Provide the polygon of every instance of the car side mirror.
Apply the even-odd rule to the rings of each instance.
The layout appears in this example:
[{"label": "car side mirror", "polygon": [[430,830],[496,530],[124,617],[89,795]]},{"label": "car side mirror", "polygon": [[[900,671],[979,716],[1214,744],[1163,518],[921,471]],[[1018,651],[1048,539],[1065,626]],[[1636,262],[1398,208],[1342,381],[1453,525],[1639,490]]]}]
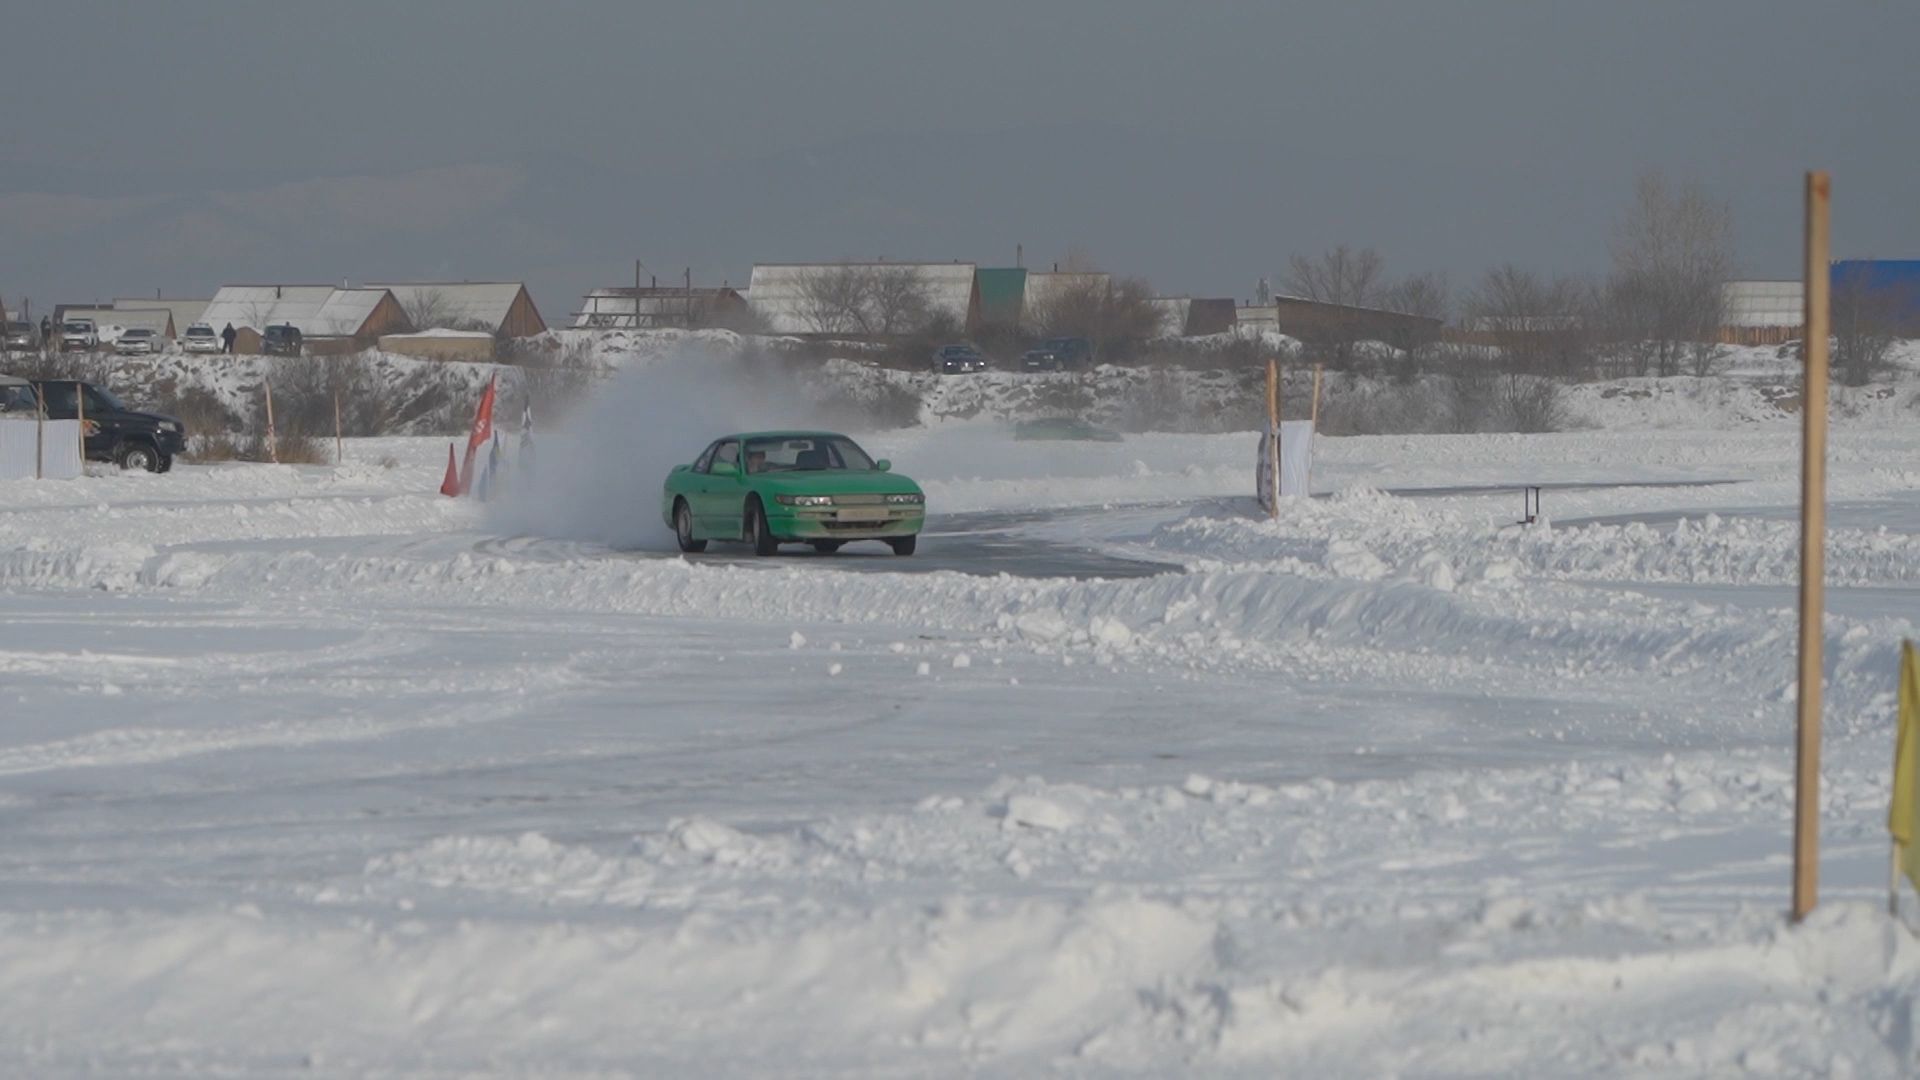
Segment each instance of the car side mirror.
[{"label": "car side mirror", "polygon": [[886,472],[890,470],[891,466],[890,460],[886,459],[880,459],[874,463],[876,471]]},{"label": "car side mirror", "polygon": [[739,471],[737,464],[729,462],[721,462],[715,461],[710,466],[710,474],[715,476],[728,477],[739,476]]}]

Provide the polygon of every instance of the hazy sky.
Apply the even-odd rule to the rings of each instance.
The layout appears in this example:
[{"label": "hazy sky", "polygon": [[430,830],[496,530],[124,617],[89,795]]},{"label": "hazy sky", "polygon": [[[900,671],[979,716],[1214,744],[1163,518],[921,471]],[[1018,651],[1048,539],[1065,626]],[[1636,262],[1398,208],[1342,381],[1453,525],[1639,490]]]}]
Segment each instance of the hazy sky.
[{"label": "hazy sky", "polygon": [[1162,292],[1245,297],[1291,255],[1341,243],[1378,247],[1394,271],[1447,270],[1457,287],[1501,260],[1553,271],[1600,271],[1636,174],[1649,168],[1705,184],[1733,206],[1742,270],[1751,276],[1798,276],[1801,172],[1823,166],[1835,175],[1835,255],[1920,256],[1920,4],[1767,2],[1190,4],[1177,2],[709,3],[137,3],[19,0],[0,14],[0,298],[44,305],[131,294],[207,295],[222,282],[524,278],[550,323],[562,323],[586,287],[630,281],[635,257],[656,274],[744,284],[753,262],[878,256],[1010,264],[1019,242],[1032,266],[1084,251],[1106,269],[1145,276]]}]

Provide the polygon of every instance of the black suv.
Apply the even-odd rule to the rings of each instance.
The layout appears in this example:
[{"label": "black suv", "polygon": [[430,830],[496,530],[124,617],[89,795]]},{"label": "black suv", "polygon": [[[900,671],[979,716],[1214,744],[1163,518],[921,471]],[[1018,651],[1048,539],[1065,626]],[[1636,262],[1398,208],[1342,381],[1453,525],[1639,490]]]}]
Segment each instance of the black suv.
[{"label": "black suv", "polygon": [[262,337],[262,354],[270,356],[300,356],[302,351],[302,335],[300,329],[288,324],[266,327]]},{"label": "black suv", "polygon": [[163,473],[170,469],[175,455],[185,451],[187,436],[183,424],[175,417],[132,410],[110,392],[90,384],[66,380],[32,380],[44,403],[48,419],[78,419],[78,405],[83,404],[87,429],[85,448],[88,460],[111,461],[124,468]]},{"label": "black suv", "polygon": [[1069,371],[1082,369],[1091,366],[1093,358],[1092,345],[1086,338],[1051,338],[1023,355],[1023,368],[1028,371]]}]

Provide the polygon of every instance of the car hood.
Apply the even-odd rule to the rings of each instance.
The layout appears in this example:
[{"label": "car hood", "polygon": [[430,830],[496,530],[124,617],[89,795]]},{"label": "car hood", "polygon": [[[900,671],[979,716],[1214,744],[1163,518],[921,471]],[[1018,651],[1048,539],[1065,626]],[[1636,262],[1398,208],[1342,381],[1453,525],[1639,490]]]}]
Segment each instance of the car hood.
[{"label": "car hood", "polygon": [[157,426],[164,422],[180,425],[185,430],[179,419],[170,415],[130,410],[113,414],[118,419],[142,425]]},{"label": "car hood", "polygon": [[749,478],[755,488],[771,494],[906,494],[920,493],[920,487],[908,477],[893,472],[838,470],[825,470],[815,472],[758,474]]}]

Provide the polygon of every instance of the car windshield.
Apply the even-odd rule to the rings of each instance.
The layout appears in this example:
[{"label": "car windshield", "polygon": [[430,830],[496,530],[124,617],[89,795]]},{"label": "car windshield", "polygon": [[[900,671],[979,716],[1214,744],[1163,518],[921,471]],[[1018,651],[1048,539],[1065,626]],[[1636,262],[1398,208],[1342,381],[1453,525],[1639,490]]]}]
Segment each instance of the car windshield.
[{"label": "car windshield", "polygon": [[82,333],[91,331],[93,329],[92,324],[83,322],[68,322],[64,324],[64,330],[68,332]]},{"label": "car windshield", "polygon": [[110,392],[98,387],[87,385],[85,389],[86,404],[91,409],[97,411],[128,411],[123,402]]},{"label": "car windshield", "polygon": [[211,328],[206,326],[191,326],[187,332],[188,336],[200,337],[201,336],[209,337],[213,336],[213,332]]},{"label": "car windshield", "polygon": [[873,460],[851,440],[843,436],[822,435],[751,439],[746,444],[747,469],[748,473],[843,470],[868,471],[874,468]]},{"label": "car windshield", "polygon": [[1062,339],[1051,339],[1045,342],[1044,347],[1048,350],[1059,351],[1063,351],[1067,349],[1071,346],[1072,339],[1060,338]]},{"label": "car windshield", "polygon": [[136,339],[143,338],[150,336],[152,331],[144,329],[130,329],[123,332],[123,337]]}]

